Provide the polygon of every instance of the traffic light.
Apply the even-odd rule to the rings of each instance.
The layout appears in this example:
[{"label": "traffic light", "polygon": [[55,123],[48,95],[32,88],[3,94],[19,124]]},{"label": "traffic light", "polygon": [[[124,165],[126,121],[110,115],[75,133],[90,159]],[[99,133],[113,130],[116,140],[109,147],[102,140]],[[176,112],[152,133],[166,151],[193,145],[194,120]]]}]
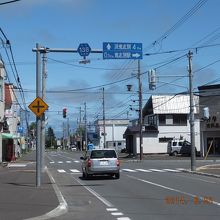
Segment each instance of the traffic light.
[{"label": "traffic light", "polygon": [[155,70],[149,70],[148,73],[149,88],[151,90],[155,90],[156,88],[156,74]]},{"label": "traffic light", "polygon": [[63,118],[66,118],[67,114],[67,108],[63,108]]}]

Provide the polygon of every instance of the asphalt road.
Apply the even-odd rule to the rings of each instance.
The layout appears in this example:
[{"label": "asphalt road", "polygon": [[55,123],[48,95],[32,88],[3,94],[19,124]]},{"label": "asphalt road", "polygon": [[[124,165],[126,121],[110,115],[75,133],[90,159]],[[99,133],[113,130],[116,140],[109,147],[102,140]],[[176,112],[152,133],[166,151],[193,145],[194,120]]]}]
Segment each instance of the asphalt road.
[{"label": "asphalt road", "polygon": [[[68,205],[68,212],[56,219],[95,219],[142,220],[148,219],[151,220],[193,219],[197,220],[214,219],[220,219],[220,194],[219,190],[220,184],[220,179],[204,176],[200,176],[184,173],[181,169],[190,168],[190,160],[146,160],[141,162],[129,160],[123,160],[121,163],[121,176],[119,180],[108,177],[95,177],[88,180],[82,179],[80,159],[81,152],[74,152],[61,151],[57,152],[47,152],[46,157],[47,166],[57,185]],[[199,161],[200,165],[204,165],[208,162]]]}]

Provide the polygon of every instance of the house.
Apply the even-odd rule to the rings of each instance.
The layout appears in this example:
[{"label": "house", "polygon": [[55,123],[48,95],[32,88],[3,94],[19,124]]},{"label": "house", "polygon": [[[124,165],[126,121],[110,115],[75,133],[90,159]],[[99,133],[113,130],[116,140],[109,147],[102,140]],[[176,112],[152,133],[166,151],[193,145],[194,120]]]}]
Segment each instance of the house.
[{"label": "house", "polygon": [[[129,120],[127,119],[107,119],[109,120],[105,120],[105,134],[106,148],[116,148],[116,150],[120,150],[125,148],[125,140],[123,137],[123,135],[129,123]],[[96,133],[99,138],[99,143],[98,143],[100,147],[104,147],[104,125],[103,120],[98,120],[95,122],[96,132]]]},{"label": "house", "polygon": [[6,83],[4,82],[5,72],[4,66],[2,62],[0,62],[0,162],[14,160],[16,156],[20,153],[20,138],[18,135],[17,130],[17,126],[19,123],[18,111],[18,107],[16,97],[14,90],[14,86],[12,84]]},{"label": "house", "polygon": [[5,72],[4,67],[2,61],[0,61],[0,164],[3,160],[2,159],[2,135],[4,124],[5,124],[4,113],[5,106],[4,101],[4,82]]},{"label": "house", "polygon": [[[152,95],[147,102],[142,110],[143,114],[143,126],[142,130],[143,138],[143,153],[167,153],[167,147],[168,141],[174,138],[182,138],[186,140],[190,141],[190,135],[189,112],[189,95]],[[128,127],[124,135],[126,138],[126,145],[128,152],[135,154],[140,153],[139,127],[137,124],[132,126]],[[200,122],[199,117],[199,111],[198,104],[199,100],[198,96],[194,96],[195,108],[194,107],[195,119],[195,144],[198,152],[200,149],[200,137],[199,126]]]},{"label": "house", "polygon": [[210,155],[220,155],[220,101],[219,97],[220,93],[220,84],[215,84],[217,85],[210,85],[202,86],[198,87],[200,100],[200,115],[201,121],[200,125],[201,137],[201,149],[203,149],[202,154],[204,157],[207,153]]}]

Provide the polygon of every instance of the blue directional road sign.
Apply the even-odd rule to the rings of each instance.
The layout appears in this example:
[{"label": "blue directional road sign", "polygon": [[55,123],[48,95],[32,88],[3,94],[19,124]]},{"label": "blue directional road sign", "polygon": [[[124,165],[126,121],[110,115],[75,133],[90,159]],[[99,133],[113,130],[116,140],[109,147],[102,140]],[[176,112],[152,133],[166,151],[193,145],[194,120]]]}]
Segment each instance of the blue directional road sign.
[{"label": "blue directional road sign", "polygon": [[83,43],[79,44],[77,51],[81,57],[82,56],[85,57],[89,55],[91,51],[91,49],[89,45],[87,44],[89,43]]},{"label": "blue directional road sign", "polygon": [[110,42],[104,42],[103,45],[103,59],[141,59],[143,58],[142,51],[142,43],[128,43]]}]

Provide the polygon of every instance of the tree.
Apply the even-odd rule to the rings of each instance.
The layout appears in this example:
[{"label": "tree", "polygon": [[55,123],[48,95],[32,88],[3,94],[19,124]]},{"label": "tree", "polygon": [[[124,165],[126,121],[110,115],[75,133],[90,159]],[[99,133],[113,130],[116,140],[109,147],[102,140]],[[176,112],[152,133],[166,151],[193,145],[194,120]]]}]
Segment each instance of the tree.
[{"label": "tree", "polygon": [[56,138],[53,130],[52,127],[48,127],[48,129],[46,135],[46,141],[45,145],[46,143],[46,148],[51,148],[51,147],[56,145]]}]

